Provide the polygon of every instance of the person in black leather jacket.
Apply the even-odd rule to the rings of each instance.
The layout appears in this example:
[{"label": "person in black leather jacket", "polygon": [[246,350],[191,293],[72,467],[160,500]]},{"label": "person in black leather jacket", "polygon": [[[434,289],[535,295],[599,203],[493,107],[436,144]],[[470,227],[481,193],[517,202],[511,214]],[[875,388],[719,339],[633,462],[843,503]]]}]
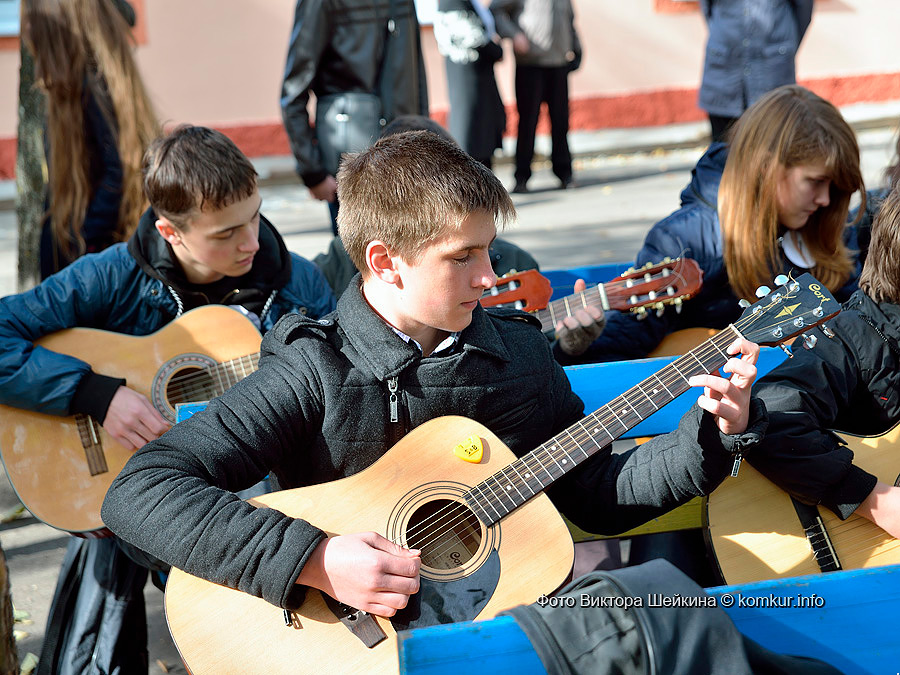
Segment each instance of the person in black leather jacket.
[{"label": "person in black leather jacket", "polygon": [[900,422],[900,186],[895,185],[884,201],[872,226],[869,254],[859,281],[859,288],[844,305],[841,314],[827,322],[835,337],[828,338],[820,327],[811,331],[818,339],[812,349],[794,349],[793,357],[774,369],[754,387],[756,394],[765,401],[771,416],[765,443],[750,462],[772,481],[806,502],[824,505],[844,520],[853,512],[866,517],[896,537],[900,537],[900,487],[888,485],[854,463],[854,455],[831,430],[838,430],[857,435],[880,435]]},{"label": "person in black leather jacket", "polygon": [[[382,125],[403,114],[428,114],[427,85],[414,0],[298,0],[288,49],[281,94],[282,116],[299,176],[314,198],[328,202],[331,210],[333,233],[337,234],[336,165],[330,165],[320,152],[308,109],[310,93],[315,95],[318,107],[326,97],[350,92],[376,95],[380,101]],[[349,148],[345,151],[360,151],[362,147]]]}]

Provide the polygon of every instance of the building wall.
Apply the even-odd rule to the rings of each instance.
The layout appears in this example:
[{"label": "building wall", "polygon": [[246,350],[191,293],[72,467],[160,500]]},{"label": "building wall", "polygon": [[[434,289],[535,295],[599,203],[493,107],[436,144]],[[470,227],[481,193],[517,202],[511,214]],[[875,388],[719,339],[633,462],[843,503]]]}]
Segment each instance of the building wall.
[{"label": "building wall", "polygon": [[[137,52],[139,65],[162,120],[168,123],[190,122],[216,126],[231,134],[249,155],[279,154],[288,152],[278,104],[280,82],[295,0],[231,0],[223,13],[221,0],[139,0],[135,3],[142,15]],[[573,129],[644,126],[704,119],[695,102],[707,30],[694,2],[664,0],[573,0],[584,53],[583,67],[570,78]],[[895,46],[900,4],[895,0],[817,0],[812,23],[797,58],[799,80],[840,105],[866,101],[900,100],[900,52]],[[5,93],[0,102],[0,177],[11,177],[15,152],[18,46],[16,39],[0,38],[0,86]],[[430,28],[424,28],[423,33],[432,115],[442,122],[446,119],[447,96],[442,57],[437,53]],[[513,64],[510,53],[497,67],[498,84],[511,113],[509,130],[514,128]]]}]

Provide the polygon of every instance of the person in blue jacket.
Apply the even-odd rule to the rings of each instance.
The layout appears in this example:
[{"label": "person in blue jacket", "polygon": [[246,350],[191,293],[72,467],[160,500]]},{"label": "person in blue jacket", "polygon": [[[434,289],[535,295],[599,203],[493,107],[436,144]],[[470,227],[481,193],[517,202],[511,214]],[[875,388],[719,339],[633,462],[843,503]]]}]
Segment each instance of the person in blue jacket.
[{"label": "person in blue jacket", "polygon": [[724,142],[727,132],[746,109],[767,92],[783,85],[796,83],[795,56],[811,20],[814,0],[700,0],[701,12],[708,26],[708,34],[698,106],[708,112],[713,142]]},{"label": "person in blue jacket", "polygon": [[[682,306],[680,313],[668,308],[661,317],[651,312],[643,321],[630,314],[609,312],[604,332],[580,353],[570,345],[585,347],[584,342],[555,346],[555,354],[564,365],[647,357],[669,333],[692,326],[722,329],[741,315],[740,299],[754,299],[755,290],[762,285],[771,286],[776,275],[810,272],[842,302],[855,290],[860,269],[855,228],[847,225],[850,198],[857,190],[865,198],[857,141],[852,130],[832,103],[797,85],[787,85],[766,94],[739,119],[731,145],[712,144],[693,169],[691,181],[681,194],[681,208],[651,228],[636,258],[637,267],[669,257],[688,257],[697,261],[704,274],[702,290]],[[562,339],[568,329],[564,327],[556,333]]]},{"label": "person in blue jacket", "polygon": [[[88,327],[132,335],[145,335],[155,332],[190,309],[211,303],[233,306],[265,332],[284,314],[299,313],[318,318],[333,310],[336,300],[316,265],[288,251],[278,232],[261,214],[261,203],[254,166],[226,136],[211,129],[184,125],[150,144],[143,164],[144,188],[151,205],[130,240],[82,257],[29,291],[0,299],[0,403],[53,415],[89,414],[126,448],[137,449],[169,429],[167,422],[144,395],[128,387],[125,379],[93,372],[90,363],[33,345],[43,335],[71,327]],[[147,654],[143,591],[148,572],[125,556],[118,539],[71,539],[55,596],[41,657],[41,673],[147,673]]]}]

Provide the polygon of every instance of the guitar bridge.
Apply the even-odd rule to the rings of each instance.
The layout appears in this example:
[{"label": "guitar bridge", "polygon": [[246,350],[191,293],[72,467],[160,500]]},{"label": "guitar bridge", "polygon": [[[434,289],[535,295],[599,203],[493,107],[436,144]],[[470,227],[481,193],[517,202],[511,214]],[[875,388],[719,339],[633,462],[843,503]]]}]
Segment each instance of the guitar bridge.
[{"label": "guitar bridge", "polygon": [[791,500],[803,528],[817,564],[822,572],[838,571],[843,569],[830,536],[816,507],[802,503],[792,497]]},{"label": "guitar bridge", "polygon": [[346,628],[363,642],[367,648],[372,648],[387,638],[386,634],[371,614],[361,611],[339,602],[325,593],[321,594],[327,606]]},{"label": "guitar bridge", "polygon": [[81,443],[85,452],[86,459],[91,477],[108,472],[108,467],[103,450],[100,434],[100,425],[91,417],[84,414],[76,414],[75,419]]}]

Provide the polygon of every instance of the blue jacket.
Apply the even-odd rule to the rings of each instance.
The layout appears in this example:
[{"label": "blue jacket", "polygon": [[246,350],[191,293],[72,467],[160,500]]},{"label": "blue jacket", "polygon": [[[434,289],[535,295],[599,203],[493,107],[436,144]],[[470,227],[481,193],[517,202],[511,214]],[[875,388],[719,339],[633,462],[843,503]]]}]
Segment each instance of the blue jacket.
[{"label": "blue jacket", "polygon": [[[130,335],[145,335],[155,332],[181,314],[190,292],[180,284],[166,242],[152,229],[156,214],[148,210],[129,244],[117,244],[99,253],[85,255],[28,292],[0,298],[0,403],[50,414],[64,415],[82,411],[69,408],[82,378],[92,371],[90,365],[79,359],[34,346],[33,342],[50,333],[72,327],[96,328]],[[320,317],[335,309],[334,297],[323,276],[313,263],[287,251],[282,238],[267,220],[261,218],[260,247],[253,269],[238,281],[265,293],[268,306],[261,314],[262,330],[267,330],[283,315],[294,312]],[[210,303],[194,301],[187,306]]]},{"label": "blue jacket", "polygon": [[701,0],[701,8],[709,29],[702,80],[698,105],[712,115],[737,118],[744,110],[765,93],[779,86],[796,82],[795,55],[811,19],[814,0]]},{"label": "blue jacket", "polygon": [[[692,170],[691,183],[681,192],[681,208],[652,226],[636,259],[636,266],[661,262],[663,258],[689,257],[695,260],[703,271],[703,285],[699,294],[683,304],[680,314],[669,306],[661,318],[651,312],[641,321],[630,313],[610,312],[607,316],[607,324],[602,334],[582,356],[573,358],[565,354],[555,345],[555,355],[564,364],[624,360],[644,357],[657,346],[668,333],[690,327],[724,328],[742,315],[739,300],[730,286],[723,256],[723,244],[717,212],[717,193],[727,156],[728,146],[714,142]],[[846,301],[856,288],[860,267],[859,262],[850,281],[833,294],[841,302]],[[851,250],[856,250],[856,229],[848,226],[844,241]],[[781,270],[772,272],[773,277],[780,273],[788,274],[795,268],[786,260]]]}]

